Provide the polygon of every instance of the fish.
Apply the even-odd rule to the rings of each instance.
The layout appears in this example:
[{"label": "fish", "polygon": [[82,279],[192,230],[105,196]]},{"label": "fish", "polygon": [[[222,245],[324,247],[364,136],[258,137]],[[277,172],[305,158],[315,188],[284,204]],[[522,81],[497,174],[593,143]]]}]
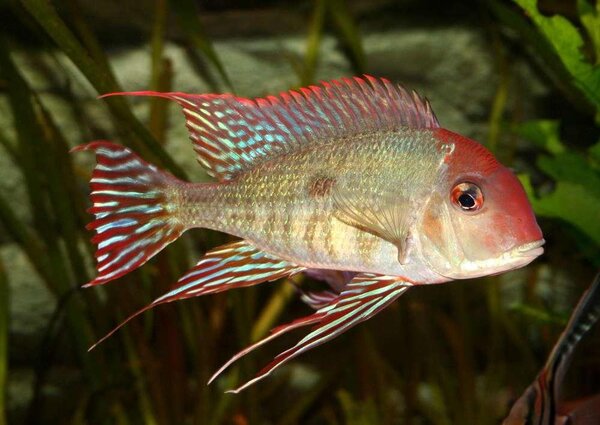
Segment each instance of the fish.
[{"label": "fish", "polygon": [[581,297],[569,320],[567,325],[554,346],[543,368],[533,382],[513,405],[502,425],[596,425],[600,423],[600,394],[569,402],[562,400],[560,391],[574,351],[580,341],[594,326],[600,317],[600,273],[598,273],[590,286]]},{"label": "fish", "polygon": [[313,326],[308,334],[295,345],[280,354],[251,380],[231,392],[237,392],[266,377],[276,368],[377,314],[413,286],[490,275],[525,266],[542,254],[544,239],[522,185],[515,175],[478,142],[441,127],[428,101],[417,94],[385,79],[368,76],[344,78],[252,100],[230,94],[194,94],[148,91],[111,93],[104,96],[153,96],[174,101],[181,107],[197,159],[215,182],[187,183],[147,162],[125,146],[102,140],[75,147],[74,151],[93,151],[97,161],[91,177],[91,212],[96,217],[87,227],[95,232],[97,276],[84,287],[105,284],[138,268],[190,228],[207,228],[227,233],[240,239],[209,251],[175,283],[171,290],[125,320],[114,331],[142,312],[164,303],[258,284],[313,270],[345,272],[349,280],[338,290],[308,295],[307,302],[317,308],[314,313],[273,329],[269,336],[235,355],[212,377],[211,381],[234,361],[276,337],[299,327]]}]

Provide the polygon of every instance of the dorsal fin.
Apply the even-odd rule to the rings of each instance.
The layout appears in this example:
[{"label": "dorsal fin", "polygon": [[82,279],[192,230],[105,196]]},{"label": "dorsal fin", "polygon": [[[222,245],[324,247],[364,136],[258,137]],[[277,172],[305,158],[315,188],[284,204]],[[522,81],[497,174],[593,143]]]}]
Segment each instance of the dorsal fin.
[{"label": "dorsal fin", "polygon": [[308,143],[325,143],[333,138],[380,130],[392,130],[400,127],[427,128],[440,127],[428,102],[415,92],[411,92],[385,79],[364,76],[324,82],[319,86],[312,86],[282,93],[278,96],[250,99],[237,97],[230,94],[217,95],[213,94],[197,95],[181,93],[136,92],[108,94],[116,95],[157,96],[177,101],[182,107],[198,159],[211,175],[222,181],[231,179],[236,175],[278,155],[293,151]]}]

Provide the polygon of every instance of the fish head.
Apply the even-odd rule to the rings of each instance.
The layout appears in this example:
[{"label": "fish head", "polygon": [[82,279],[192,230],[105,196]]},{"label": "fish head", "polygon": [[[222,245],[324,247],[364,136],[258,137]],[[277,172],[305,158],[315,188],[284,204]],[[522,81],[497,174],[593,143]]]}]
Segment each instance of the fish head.
[{"label": "fish head", "polygon": [[511,171],[499,163],[491,153],[478,142],[440,128],[435,136],[446,145],[452,144],[454,148],[448,155],[437,185],[424,209],[418,232],[423,258],[436,273],[451,279],[471,278],[499,273],[524,266],[543,253],[543,236],[521,183]]}]

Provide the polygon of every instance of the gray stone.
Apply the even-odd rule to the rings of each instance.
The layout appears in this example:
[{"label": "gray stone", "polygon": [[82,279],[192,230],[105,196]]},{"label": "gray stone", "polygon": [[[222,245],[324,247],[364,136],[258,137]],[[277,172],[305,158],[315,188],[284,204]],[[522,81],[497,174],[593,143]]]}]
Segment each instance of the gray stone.
[{"label": "gray stone", "polygon": [[16,244],[5,244],[0,247],[0,256],[4,265],[9,272],[10,303],[9,354],[11,358],[16,359],[19,363],[31,360],[35,354],[56,305],[56,301],[53,295],[45,286],[33,268],[26,256]]}]

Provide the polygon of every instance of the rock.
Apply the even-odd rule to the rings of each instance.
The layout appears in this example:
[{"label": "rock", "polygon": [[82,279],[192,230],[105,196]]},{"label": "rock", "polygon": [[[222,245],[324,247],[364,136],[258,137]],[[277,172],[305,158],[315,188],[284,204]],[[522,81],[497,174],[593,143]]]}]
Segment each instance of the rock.
[{"label": "rock", "polygon": [[10,304],[9,346],[9,356],[15,364],[26,364],[34,360],[38,353],[39,347],[50,318],[56,306],[56,301],[53,295],[44,285],[20,248],[15,244],[5,244],[0,247],[0,256],[4,265],[9,272]]}]

